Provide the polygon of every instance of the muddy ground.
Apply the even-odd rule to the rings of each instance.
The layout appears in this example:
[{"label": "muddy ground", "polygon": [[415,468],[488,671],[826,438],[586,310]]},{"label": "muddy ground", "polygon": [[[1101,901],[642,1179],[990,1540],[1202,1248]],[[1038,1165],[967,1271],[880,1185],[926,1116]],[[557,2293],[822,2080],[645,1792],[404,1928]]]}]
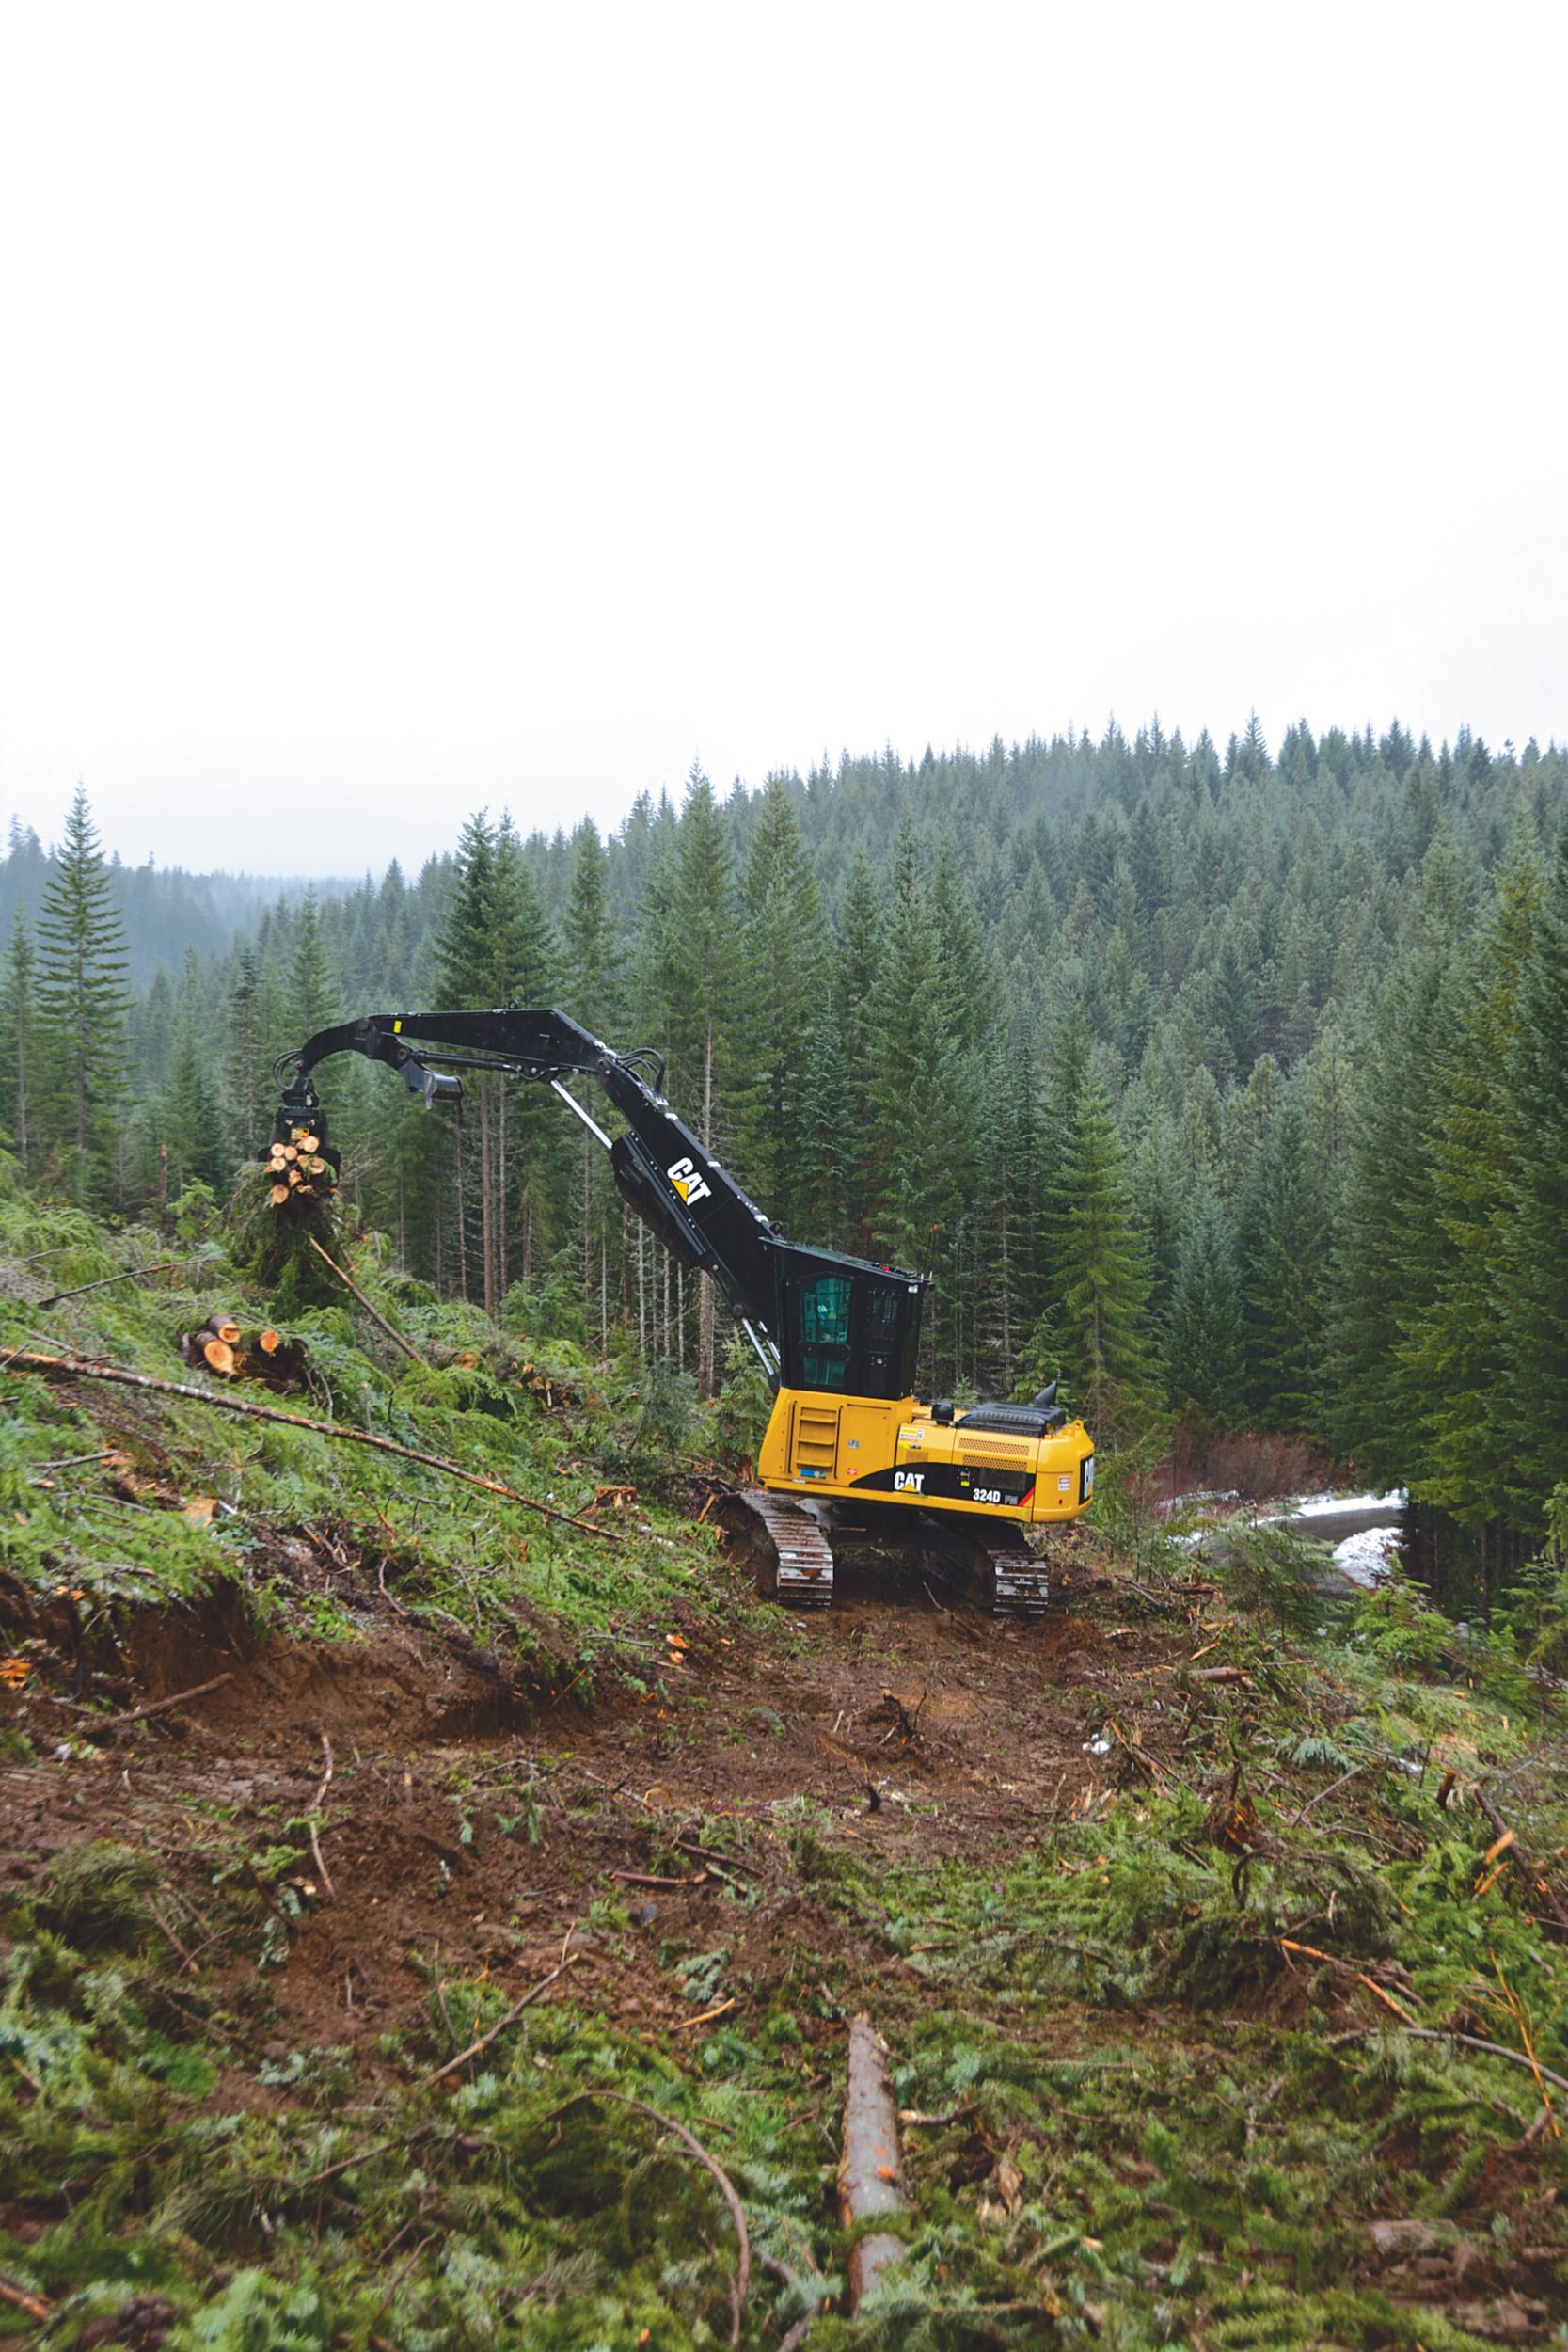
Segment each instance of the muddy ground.
[{"label": "muddy ground", "polygon": [[[662,1646],[618,1647],[614,1665],[645,1684],[517,1681],[459,1634],[446,1639],[382,1606],[364,1639],[255,1643],[237,1610],[219,1605],[132,1627],[122,1644],[127,1692],[145,1704],[224,1677],[202,1696],[121,1730],[100,1752],[2,1770],[0,1893],[24,1889],[55,1852],[91,1837],[119,1839],[155,1852],[171,1896],[170,1931],[196,1957],[211,1883],[247,1845],[272,1845],[321,1798],[319,1847],[287,1880],[304,1905],[285,1963],[273,1974],[269,2046],[343,2042],[365,2049],[424,2005],[432,1964],[451,1977],[489,1970],[520,1988],[559,1961],[569,1934],[576,1976],[562,1990],[630,2024],[669,2028],[696,2012],[667,1953],[703,1946],[728,1879],[762,1892],[746,1919],[735,1974],[765,1986],[807,1964],[845,2005],[873,2004],[890,1955],[860,1946],[836,1913],[801,1894],[787,1832],[803,1814],[888,1862],[1009,1854],[1093,1812],[1123,1777],[1125,1750],[1101,1737],[1110,1712],[1138,1745],[1160,1744],[1164,1722],[1143,1719],[1162,1674],[1193,1647],[1180,1632],[1116,1623],[1105,1579],[1082,1570],[1053,1613],[1035,1623],[995,1622],[925,1583],[867,1569],[843,1572],[832,1610],[781,1622],[765,1645],[682,1612]],[[632,1948],[583,1923],[604,1897],[623,1902],[640,1934]],[[713,1822],[729,1823],[724,1854],[693,1852]],[[29,1722],[53,1704],[63,1741],[73,1728],[70,1707],[33,1697]]]},{"label": "muddy ground", "polygon": [[[801,2112],[831,2158],[845,2019],[866,2009],[897,2039],[937,1998],[923,1955],[954,1945],[952,1919],[901,1948],[865,1904],[845,1905],[801,1862],[813,1836],[889,1874],[959,1864],[974,1888],[1146,1790],[1204,1780],[1192,1753],[1196,1663],[1217,1647],[1200,1603],[1150,1607],[1085,1548],[1073,1558],[1050,1614],[1033,1624],[991,1621],[947,1589],[864,1563],[844,1570],[832,1610],[800,1617],[756,1611],[736,1582],[736,1614],[676,1604],[665,1628],[607,1645],[592,1689],[581,1667],[510,1669],[466,1636],[404,1613],[393,1590],[355,1591],[356,1639],[256,1637],[238,1600],[132,1620],[119,1634],[114,1677],[127,1710],[207,1684],[199,1695],[86,1740],[69,1677],[19,1700],[40,1760],[0,1767],[0,1899],[35,1887],[54,1856],[91,1840],[119,1840],[151,1855],[173,2001],[187,1988],[193,2026],[220,2013],[230,2057],[212,2099],[224,2113],[285,2107],[292,2053],[341,2051],[357,2104],[390,2094],[413,2047],[434,2067],[463,2048],[442,1990],[483,1978],[510,1998],[577,2004],[668,2054],[686,2055],[719,2013],[743,2034],[786,1994],[805,2042]],[[1546,2344],[1567,2312],[1559,2146],[1538,2129],[1513,2154],[1489,2162],[1486,2195],[1512,2210],[1512,2246],[1409,2215],[1396,2195],[1365,2229],[1352,2274],[1400,2312],[1442,2311],[1465,2342]],[[1115,2016],[1115,2048],[1189,2065],[1195,2092],[1223,2097],[1236,2026],[1364,2029],[1369,1979],[1350,1966],[1326,1982],[1296,1965],[1220,2012],[1135,2006]],[[1114,2028],[1102,2009],[1068,1999],[1033,2026],[1036,2047],[1092,2066]],[[1006,2184],[1007,2148],[988,2138],[959,2148],[953,2178]],[[343,1582],[325,1536],[300,1572],[328,1592]],[[993,1991],[958,1985],[961,2018],[1008,2015]],[[48,2217],[8,2217],[24,2246]],[[1394,2163],[1429,2161],[1417,2140]]]}]

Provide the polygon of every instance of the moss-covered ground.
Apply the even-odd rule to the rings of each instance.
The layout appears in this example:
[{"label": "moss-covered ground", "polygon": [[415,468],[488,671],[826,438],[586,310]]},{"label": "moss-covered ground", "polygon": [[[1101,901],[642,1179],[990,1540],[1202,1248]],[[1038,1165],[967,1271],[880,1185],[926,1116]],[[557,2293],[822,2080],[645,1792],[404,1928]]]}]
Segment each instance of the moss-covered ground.
[{"label": "moss-covered ground", "polygon": [[[740,1433],[686,1405],[399,1283],[361,1241],[354,1276],[422,1361],[328,1288],[287,1323],[309,1345],[313,1386],[274,1404],[447,1457],[586,1524],[570,1526],[397,1457],[159,1395],[0,1369],[0,2331],[48,2344],[432,2352],[471,2346],[889,2345],[1453,2346],[1568,2342],[1563,2075],[1568,2075],[1568,1776],[1556,1696],[1502,1645],[1446,1625],[1407,1590],[1331,1605],[1276,1541],[1206,1573],[1143,1534],[1134,1561],[1108,1521],[1064,1550],[1061,1606],[1037,1627],[993,1626],[940,1583],[863,1560],[830,1613],[802,1623],[762,1607],[716,1548],[694,1463]],[[78,1355],[185,1381],[177,1338],[221,1308],[250,1327],[276,1302],[242,1282],[216,1238],[120,1232],[0,1197],[0,1350]],[[834,2190],[847,2018],[864,2009],[891,2045],[911,2198],[907,2260],[852,2317]],[[729,2179],[747,2220],[750,2277],[719,2185],[664,2121],[684,2124]]]}]

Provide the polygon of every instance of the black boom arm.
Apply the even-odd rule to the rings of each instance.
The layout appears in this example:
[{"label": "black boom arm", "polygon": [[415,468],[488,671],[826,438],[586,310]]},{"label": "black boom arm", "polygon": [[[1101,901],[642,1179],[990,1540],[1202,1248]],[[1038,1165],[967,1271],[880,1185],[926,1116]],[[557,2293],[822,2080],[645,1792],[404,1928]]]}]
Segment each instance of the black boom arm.
[{"label": "black boom arm", "polygon": [[[428,1068],[423,1055],[433,1049],[450,1068],[549,1084],[609,1152],[621,1195],[679,1261],[712,1276],[773,1377],[792,1386],[853,1388],[863,1394],[897,1396],[909,1389],[925,1278],[789,1243],[662,1097],[663,1059],[647,1047],[622,1056],[557,1009],[508,1009],[370,1015],[320,1032],[277,1065],[283,1094],[278,1132],[322,1120],[311,1073],[327,1057],[349,1050],[401,1071],[407,1086],[429,1104],[461,1098],[461,1079]],[[626,1124],[612,1140],[562,1083],[579,1073],[596,1079]]]}]

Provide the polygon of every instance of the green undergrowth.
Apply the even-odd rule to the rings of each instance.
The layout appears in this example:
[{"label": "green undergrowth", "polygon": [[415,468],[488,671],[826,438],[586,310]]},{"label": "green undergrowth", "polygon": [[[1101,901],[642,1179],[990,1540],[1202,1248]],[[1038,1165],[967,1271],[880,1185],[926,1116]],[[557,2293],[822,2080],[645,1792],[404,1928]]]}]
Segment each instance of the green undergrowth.
[{"label": "green undergrowth", "polygon": [[[568,1663],[584,1702],[605,1672],[633,1661],[638,1629],[717,1599],[721,1580],[711,1530],[692,1528],[684,1507],[680,1464],[645,1426],[644,1395],[628,1364],[592,1365],[569,1345],[536,1344],[387,1271],[384,1244],[363,1239],[352,1258],[356,1280],[422,1360],[415,1361],[346,1293],[292,1314],[283,1327],[309,1348],[307,1385],[277,1397],[250,1380],[224,1383],[182,1362],[178,1339],[221,1309],[249,1331],[279,1316],[277,1298],[240,1279],[217,1234],[182,1241],[139,1229],[110,1234],[72,1209],[41,1207],[0,1188],[0,1347],[88,1358],[388,1439],[511,1488],[541,1512],[404,1459],[319,1434],[88,1379],[68,1384],[14,1370],[0,1387],[0,1574],[85,1645],[137,1610],[196,1605],[221,1588],[237,1593],[258,1630],[352,1639],[397,1613],[464,1634],[523,1667],[539,1652],[552,1677]],[[173,1267],[41,1305],[43,1297],[173,1259]]]},{"label": "green undergrowth", "polygon": [[[47,2324],[0,2296],[0,2332],[62,2352],[165,2343],[172,2352],[673,2352],[732,2342],[767,2352],[811,2312],[810,2352],[955,2352],[1036,2344],[1332,2347],[1462,2352],[1500,2341],[1568,2344],[1566,2098],[1523,2065],[1418,2032],[1465,2032],[1568,2074],[1568,1950],[1473,1799],[1480,1787],[1561,1886],[1568,1800],[1559,1701],[1503,1642],[1464,1636],[1403,1588],[1329,1613],[1278,1547],[1252,1560],[1193,1647],[1217,1683],[1183,1657],[1090,1679],[1093,1772],[1061,1804],[1040,1789],[1022,1828],[875,1863],[845,1813],[800,1795],[758,1825],[694,1824],[726,1874],[705,1894],[701,1945],[637,1929],[632,1887],[599,1877],[574,1930],[582,1949],[720,2015],[696,2031],[632,2030],[588,1995],[586,1968],[504,2025],[523,1980],[443,1971],[428,1948],[399,1953],[419,1991],[372,2045],[277,2038],[277,1986],[314,1929],[309,1818],[183,1796],[157,1852],[97,1833],[62,1845],[8,1901],[0,1960],[0,2281],[51,2307]],[[677,1373],[652,1389],[399,1282],[362,1241],[354,1276],[426,1360],[416,1366],[347,1298],[299,1312],[316,1386],[281,1405],[443,1455],[573,1516],[595,1510],[614,1547],[407,1462],[182,1401],[12,1374],[0,1382],[0,1592],[13,1660],[10,1771],[60,1735],[50,1685],[143,1613],[235,1596],[257,1632],[355,1644],[408,1620],[599,1686],[611,1675],[655,1686],[665,1633],[716,1605],[768,1656],[800,1637],[736,1593],[676,1490],[692,1416]],[[188,1380],[175,1340],[220,1306],[249,1326],[269,1310],[209,1238],[102,1231],[0,1192],[0,1340]],[[903,2263],[851,2319],[835,2193],[847,2017],[867,2009],[889,2042],[910,2190]],[[576,1850],[600,1796],[556,1797],[548,1755],[445,1759],[456,1849],[477,1837]],[[1135,1567],[1160,1637],[1182,1622],[1181,1566],[1148,1543]],[[738,2296],[736,2239],[721,2186],[675,2126],[692,2135],[739,2198],[752,2241],[751,2286]],[[45,1295],[174,1256],[179,1269],[42,1307]],[[691,1852],[649,1833],[655,1878],[690,1869]],[[1105,1632],[1143,1622],[1131,1586],[1105,1597]],[[118,1703],[88,1671],[69,1685],[78,1706]],[[476,2059],[437,2073],[499,2026]],[[1373,2225],[1407,2233],[1390,2256]]]},{"label": "green undergrowth", "polygon": [[[732,1874],[719,1892],[707,1950],[662,1956],[693,2002],[730,1989],[738,2005],[697,2041],[625,2032],[581,1999],[529,2010],[471,2065],[434,2081],[433,2071],[508,2015],[510,1996],[487,1975],[432,1979],[420,2020],[378,2041],[382,2080],[367,2094],[347,2048],[263,2046],[265,1998],[205,1968],[174,1975],[147,1858],[111,1841],[65,1851],[11,1908],[0,1985],[0,2272],[55,2304],[51,2344],[103,2344],[102,2325],[150,2295],[166,2298],[174,2351],[524,2345],[583,2352],[727,2344],[737,2251],[723,2195],[674,2125],[683,2125],[721,2168],[745,2211],[754,2264],[738,2340],[764,2348],[818,2305],[810,2341],[830,2352],[1047,2344],[1410,2347],[1462,2352],[1499,2340],[1526,2278],[1539,2342],[1566,2340],[1568,2240],[1555,2204],[1565,2172],[1528,2068],[1406,2031],[1368,1981],[1425,2026],[1472,2033],[1568,2073],[1568,1949],[1544,1935],[1515,1873],[1488,1878],[1474,1813],[1439,1805],[1438,1742],[1459,1743],[1544,1850],[1568,1833],[1557,1761],[1496,1704],[1443,1683],[1410,1683],[1376,1713],[1367,1666],[1352,1651],[1291,1660],[1292,1702],[1227,1693],[1207,1705],[1180,1756],[1192,1788],[1134,1774],[1091,1819],[1048,1825],[1010,1851],[879,1868],[835,1816],[804,1804],[780,1813],[791,1888],[839,1917],[869,1956],[857,1969],[805,1941],[766,1983],[734,1963],[758,1888]],[[895,2223],[906,2258],[852,2321],[841,2307],[847,2249],[833,2200],[847,2015],[869,2006],[890,2044],[912,2210]],[[273,1964],[277,1910],[306,1857],[300,1841],[214,1867],[206,1925]],[[1371,2226],[1391,2217],[1415,2235],[1419,2268],[1386,2276]],[[608,1894],[584,1922],[590,1941],[625,1947],[626,1906]],[[1409,1740],[1427,1745],[1425,1768],[1401,1769]],[[525,1806],[506,1829],[539,1834]]]},{"label": "green undergrowth", "polygon": [[[1446,1798],[1449,1771],[1484,1785],[1558,1870],[1568,1845],[1568,1774],[1557,1715],[1542,1728],[1499,1698],[1441,1676],[1401,1677],[1376,1665],[1376,1637],[1389,1612],[1374,1602],[1306,1654],[1236,1627],[1240,1653],[1273,1665],[1241,1692],[1170,1700],[1186,1724],[1179,1771],[1132,1771],[1108,1806],[990,1861],[872,1871],[852,1844],[803,1832],[800,1865],[811,1882],[904,1963],[879,2013],[900,2056],[899,2100],[932,2121],[911,2133],[919,2224],[902,2304],[889,2301],[882,2342],[957,2342],[921,2313],[983,2223],[990,2294],[1022,2296],[1025,2280],[1054,2281],[1065,2336],[1092,2310],[1096,2341],[1112,2345],[1464,2345],[1508,2337],[1520,2235],[1536,2238],[1528,2271],[1541,2341],[1568,2342],[1568,2235],[1554,2216],[1567,2178],[1557,2132],[1568,2100],[1521,2064],[1420,2032],[1462,2031],[1568,2075],[1568,1942],[1547,1932],[1518,1869],[1489,1864],[1493,1826]],[[1384,2279],[1370,2225],[1391,2215],[1417,2230],[1417,2270]]]}]

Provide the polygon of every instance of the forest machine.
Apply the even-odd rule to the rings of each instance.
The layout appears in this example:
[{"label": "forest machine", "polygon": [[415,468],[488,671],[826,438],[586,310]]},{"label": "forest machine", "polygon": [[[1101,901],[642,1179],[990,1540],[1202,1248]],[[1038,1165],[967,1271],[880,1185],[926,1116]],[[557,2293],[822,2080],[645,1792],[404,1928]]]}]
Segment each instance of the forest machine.
[{"label": "forest machine", "polygon": [[[619,1055],[557,1009],[508,1009],[371,1015],[320,1031],[276,1066],[283,1092],[274,1142],[313,1137],[335,1164],[311,1073],[325,1057],[348,1050],[395,1068],[427,1104],[461,1099],[462,1079],[426,1065],[431,1052],[451,1068],[548,1084],[608,1152],[622,1197],[680,1263],[712,1277],[759,1359],[776,1398],[757,1458],[758,1486],[731,1497],[726,1516],[767,1596],[800,1606],[832,1599],[834,1535],[895,1541],[915,1553],[931,1552],[978,1584],[983,1600],[998,1614],[1037,1615],[1048,1600],[1048,1566],[1024,1540],[1024,1528],[1071,1521],[1088,1508],[1094,1486],[1094,1444],[1080,1421],[1069,1421],[1052,1385],[1028,1404],[987,1403],[959,1413],[951,1402],[918,1403],[913,1388],[926,1276],[788,1241],[663,1099],[664,1061],[651,1047]],[[563,1083],[578,1074],[597,1079],[626,1125],[611,1139]]]}]

